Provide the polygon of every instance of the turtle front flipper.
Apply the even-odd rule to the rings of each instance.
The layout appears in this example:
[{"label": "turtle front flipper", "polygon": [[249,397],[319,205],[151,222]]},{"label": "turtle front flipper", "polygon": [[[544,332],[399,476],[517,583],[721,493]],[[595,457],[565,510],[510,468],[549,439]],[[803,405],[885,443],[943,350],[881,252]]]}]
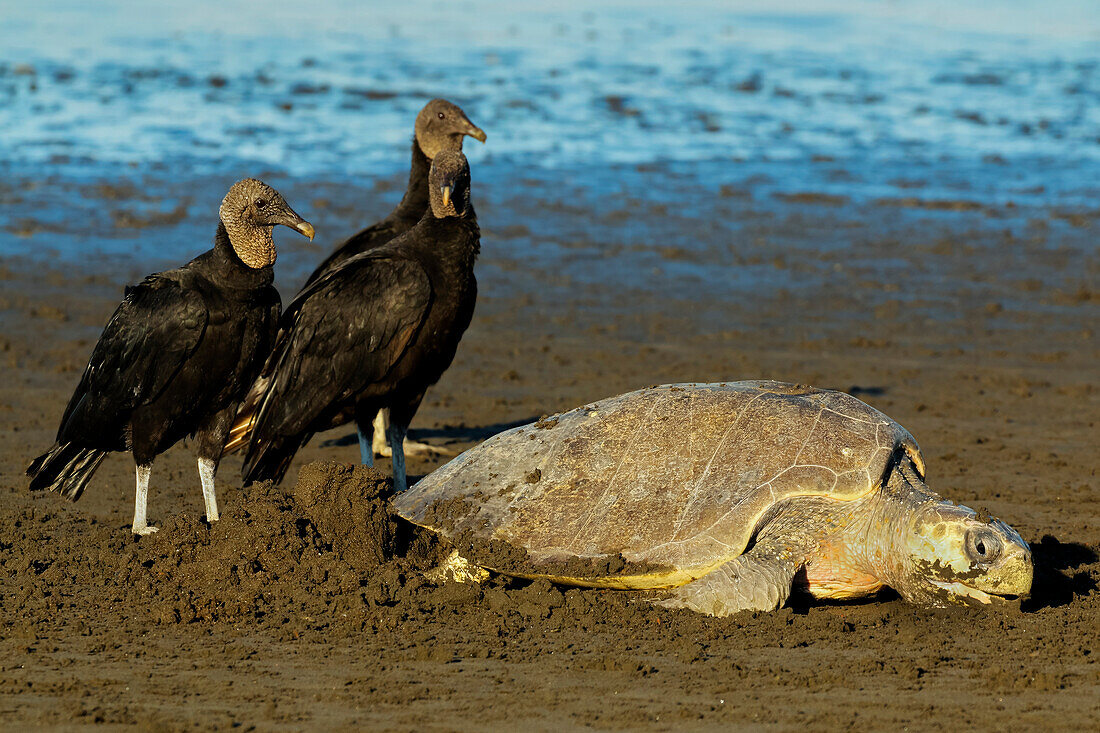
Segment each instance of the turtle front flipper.
[{"label": "turtle front flipper", "polygon": [[788,550],[759,542],[748,552],[722,565],[703,576],[672,591],[670,597],[655,603],[670,608],[686,608],[713,616],[727,616],[743,611],[770,611],[781,607],[790,595],[794,578],[802,564],[802,557],[792,557]]}]

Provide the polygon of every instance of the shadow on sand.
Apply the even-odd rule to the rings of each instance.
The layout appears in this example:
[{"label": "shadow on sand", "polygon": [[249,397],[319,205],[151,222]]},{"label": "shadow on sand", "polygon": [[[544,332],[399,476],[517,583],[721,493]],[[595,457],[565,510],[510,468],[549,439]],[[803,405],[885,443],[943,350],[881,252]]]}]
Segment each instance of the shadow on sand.
[{"label": "shadow on sand", "polygon": [[1062,606],[1073,602],[1075,598],[1088,595],[1097,589],[1097,583],[1086,570],[1077,570],[1082,566],[1097,562],[1098,556],[1094,550],[1085,545],[1069,542],[1062,542],[1050,535],[1045,535],[1040,541],[1031,545],[1035,568],[1035,574],[1031,596],[1022,603],[1022,611],[1033,612],[1043,609]]},{"label": "shadow on sand", "polygon": [[[481,426],[451,426],[439,428],[410,429],[407,436],[409,440],[421,442],[431,440],[438,440],[444,445],[454,443],[476,443],[481,442],[501,432],[539,420],[537,415],[524,419]],[[353,432],[346,435],[324,441],[320,444],[325,447],[358,446],[358,434]]]}]

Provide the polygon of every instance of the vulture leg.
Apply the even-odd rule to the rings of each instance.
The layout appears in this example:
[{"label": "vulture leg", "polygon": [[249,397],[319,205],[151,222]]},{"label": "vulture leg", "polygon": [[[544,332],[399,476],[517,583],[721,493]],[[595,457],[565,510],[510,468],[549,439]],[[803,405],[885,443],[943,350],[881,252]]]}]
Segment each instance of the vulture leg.
[{"label": "vulture leg", "polygon": [[201,481],[207,520],[208,524],[218,520],[219,516],[214,483],[214,476],[218,465],[214,459],[199,457],[198,462],[198,470]]},{"label": "vulture leg", "polygon": [[217,504],[214,479],[224,447],[234,422],[238,404],[234,403],[225,409],[213,415],[198,432],[197,461],[205,506],[207,522],[211,523],[219,520],[219,512]]},{"label": "vulture leg", "polygon": [[391,404],[388,414],[389,423],[386,434],[390,444],[394,490],[398,493],[405,491],[408,487],[406,471],[405,440],[410,423],[424,396],[424,392],[403,403]]},{"label": "vulture leg", "polygon": [[405,460],[403,445],[405,436],[407,432],[407,425],[400,424],[392,419],[387,429],[387,436],[389,440],[391,451],[393,481],[395,492],[399,493],[407,490],[407,482]]},{"label": "vulture leg", "polygon": [[368,466],[373,467],[374,452],[372,442],[372,438],[374,434],[373,427],[365,433],[362,427],[357,422],[357,432],[360,451],[361,464]]},{"label": "vulture leg", "polygon": [[147,525],[147,509],[148,489],[152,463],[136,466],[136,493],[134,517],[132,527],[132,533],[139,535],[146,535],[156,532],[159,528]]},{"label": "vulture leg", "polygon": [[380,433],[378,429],[378,420],[376,416],[374,424],[367,421],[363,411],[356,410],[355,421],[360,451],[361,464],[373,467],[374,463],[374,455],[377,450],[377,443],[380,437]]},{"label": "vulture leg", "polygon": [[[379,410],[374,420],[373,454],[387,458],[392,456],[391,449],[387,442],[387,426],[389,422],[387,407]],[[406,439],[403,444],[403,450],[406,455],[420,455],[429,456],[433,455],[450,456],[458,455],[455,451],[438,446]]]},{"label": "vulture leg", "polygon": [[389,412],[388,408],[380,408],[374,418],[373,425],[372,454],[384,457],[391,457],[391,450],[387,443],[388,437]]},{"label": "vulture leg", "polygon": [[406,454],[429,456],[433,455],[450,456],[454,456],[458,454],[450,449],[426,443],[409,440],[405,440],[403,448]]}]

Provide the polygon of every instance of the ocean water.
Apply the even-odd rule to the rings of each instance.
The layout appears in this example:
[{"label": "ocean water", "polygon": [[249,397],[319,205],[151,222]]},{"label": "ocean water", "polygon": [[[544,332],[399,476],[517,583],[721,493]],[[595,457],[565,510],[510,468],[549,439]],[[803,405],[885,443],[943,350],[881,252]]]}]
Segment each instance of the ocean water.
[{"label": "ocean water", "polygon": [[[5,37],[0,49],[0,174],[10,181],[229,180],[260,171],[298,181],[369,181],[405,170],[412,119],[427,98],[453,98],[490,135],[488,144],[467,146],[476,179],[504,185],[535,172],[544,181],[582,182],[590,197],[631,188],[630,171],[659,165],[704,190],[745,183],[762,195],[811,191],[862,201],[889,196],[1093,207],[1100,191],[1100,9],[1093,0],[940,1],[668,2],[547,3],[535,10],[516,2],[435,2],[371,3],[348,0],[248,3],[229,0],[149,3],[126,0],[27,2],[0,0]],[[6,195],[0,182],[0,253],[28,252],[28,238],[17,236],[25,196]],[[36,212],[38,220],[64,219],[65,197]],[[76,246],[59,236],[54,243],[63,250]]]}]

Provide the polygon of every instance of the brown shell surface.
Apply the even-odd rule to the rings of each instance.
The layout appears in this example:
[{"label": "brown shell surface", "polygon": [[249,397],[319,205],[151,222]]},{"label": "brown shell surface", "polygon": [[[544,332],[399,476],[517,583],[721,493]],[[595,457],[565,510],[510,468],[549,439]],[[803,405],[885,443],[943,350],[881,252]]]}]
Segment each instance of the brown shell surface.
[{"label": "brown shell surface", "polygon": [[700,576],[743,552],[764,514],[779,501],[814,495],[848,502],[878,489],[897,449],[907,451],[923,474],[919,448],[904,427],[849,394],[778,382],[750,381],[730,383],[665,385],[617,396],[498,434],[441,467],[393,501],[401,516],[450,538],[466,533],[523,547],[533,563],[620,554],[628,561],[675,569],[675,585]]}]

